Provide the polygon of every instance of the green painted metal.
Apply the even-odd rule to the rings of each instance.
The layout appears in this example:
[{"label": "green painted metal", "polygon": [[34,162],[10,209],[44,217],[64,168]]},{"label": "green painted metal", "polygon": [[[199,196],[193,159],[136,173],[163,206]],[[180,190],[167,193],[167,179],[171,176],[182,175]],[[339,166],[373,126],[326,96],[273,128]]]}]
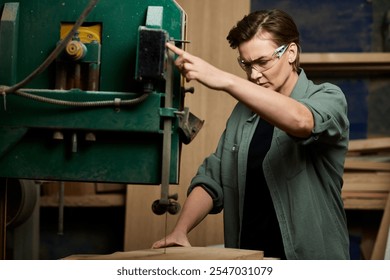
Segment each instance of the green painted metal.
[{"label": "green painted metal", "polygon": [[[173,0],[100,0],[86,20],[86,23],[103,23],[102,42],[101,89],[103,91],[117,91],[121,92],[132,91],[138,86],[128,81],[134,76],[135,69],[136,45],[136,39],[138,35],[138,28],[145,25],[147,10],[149,6],[164,6],[163,29],[167,31],[172,38],[182,39],[182,23],[183,13]],[[19,16],[20,22],[18,52],[18,70],[17,81],[21,80],[33,71],[47,56],[55,47],[60,37],[60,23],[65,22],[75,22],[79,15],[87,4],[89,0],[41,0],[37,1],[25,0],[19,0]],[[52,77],[54,70],[43,73],[28,86],[34,88],[54,88]],[[0,0],[0,6],[10,1]]]},{"label": "green painted metal", "polygon": [[19,9],[19,3],[5,3],[3,9],[1,19],[0,38],[8,38],[0,40],[0,60],[1,64],[0,71],[0,85],[6,84],[7,82],[12,84],[16,82],[16,74],[17,52],[18,43]]},{"label": "green painted metal", "polygon": [[[35,101],[15,95],[9,95],[7,98],[7,109],[5,112],[0,106],[0,126],[4,126],[17,127],[22,125],[29,128],[68,129],[103,130],[110,132],[112,131],[160,133],[160,110],[162,93],[152,93],[145,101],[136,106],[124,107],[84,108],[76,108],[69,106],[55,105],[44,103],[39,103]],[[75,89],[70,91],[59,90],[55,91],[51,90],[43,91],[39,91],[39,96],[52,97],[54,94],[57,99],[82,102],[87,101],[96,101],[113,100],[116,98],[123,100],[131,100],[138,95],[128,93],[110,92],[87,92]],[[27,92],[35,92],[31,90]]]},{"label": "green painted metal", "polygon": [[163,7],[159,6],[149,6],[148,9],[146,21],[145,26],[151,28],[162,29],[163,27]]},{"label": "green painted metal", "polygon": [[[164,112],[182,110],[183,98],[179,73],[175,70],[173,80],[173,92],[172,109],[164,109],[165,81],[156,81],[151,92],[145,101],[133,106],[89,107],[75,107],[43,103],[12,94],[7,94],[6,99],[0,99],[0,177],[70,181],[84,181],[153,184],[159,184],[161,180],[162,142],[162,120],[167,117],[173,119],[170,176],[170,183],[178,183],[181,142],[175,113],[160,114]],[[99,81],[100,87],[98,91],[83,91],[79,89],[63,90],[55,90],[55,73],[56,69],[54,64],[28,84],[26,92],[59,100],[82,101],[131,100],[142,95],[144,90],[142,82],[135,80],[136,56],[138,31],[140,26],[146,26],[147,14],[152,25],[158,24],[170,37],[178,40],[183,39],[183,23],[184,13],[173,0],[100,0],[83,25],[102,24],[101,49],[88,46],[88,52],[84,60],[93,61],[100,55],[100,72]],[[2,17],[0,28],[0,85],[10,86],[23,79],[42,63],[59,42],[61,23],[74,23],[87,4],[88,0],[42,0],[38,1],[22,0],[12,3],[0,0],[0,10]],[[12,20],[3,21],[6,12],[12,11],[14,16]],[[88,132],[94,133],[96,141],[85,140]],[[58,131],[64,136],[62,140],[54,139],[53,134]],[[148,9],[157,16],[153,21]],[[98,62],[89,67],[99,67]],[[8,51],[3,53],[5,47]]]}]

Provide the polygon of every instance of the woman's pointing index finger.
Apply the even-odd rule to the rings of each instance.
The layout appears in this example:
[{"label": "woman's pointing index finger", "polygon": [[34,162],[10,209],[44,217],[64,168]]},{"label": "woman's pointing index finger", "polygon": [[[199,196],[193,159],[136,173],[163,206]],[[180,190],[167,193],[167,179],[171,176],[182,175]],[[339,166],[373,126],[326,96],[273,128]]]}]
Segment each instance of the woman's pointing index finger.
[{"label": "woman's pointing index finger", "polygon": [[181,49],[170,43],[166,43],[167,48],[174,52],[174,53],[178,55],[182,55],[184,52],[185,51]]}]

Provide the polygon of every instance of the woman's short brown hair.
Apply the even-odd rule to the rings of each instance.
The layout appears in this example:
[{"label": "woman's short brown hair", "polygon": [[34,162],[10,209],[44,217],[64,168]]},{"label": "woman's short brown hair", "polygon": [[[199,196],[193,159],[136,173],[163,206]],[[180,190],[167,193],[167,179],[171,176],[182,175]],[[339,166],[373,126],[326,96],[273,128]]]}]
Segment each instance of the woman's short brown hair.
[{"label": "woman's short brown hair", "polygon": [[233,49],[237,48],[242,43],[248,41],[261,31],[265,31],[271,34],[275,43],[279,46],[286,44],[295,43],[298,48],[297,56],[293,66],[294,66],[295,71],[298,71],[299,65],[299,54],[301,50],[299,40],[299,31],[292,17],[285,12],[277,9],[273,9],[271,10],[261,10],[253,12],[247,15],[234,26],[230,31],[227,37],[230,45]]}]

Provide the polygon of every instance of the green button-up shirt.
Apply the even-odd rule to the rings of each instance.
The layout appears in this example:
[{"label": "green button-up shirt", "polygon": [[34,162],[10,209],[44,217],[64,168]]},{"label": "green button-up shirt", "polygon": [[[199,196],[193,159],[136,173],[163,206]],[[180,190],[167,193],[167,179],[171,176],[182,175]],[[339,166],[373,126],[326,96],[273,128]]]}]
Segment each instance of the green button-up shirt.
[{"label": "green button-up shirt", "polygon": [[[280,227],[287,259],[349,259],[349,240],[345,214],[341,194],[345,156],[348,148],[349,130],[349,122],[347,118],[347,105],[345,97],[341,89],[330,83],[316,85],[306,77],[302,69],[298,81],[290,97],[307,106],[313,114],[315,122],[311,137],[304,139],[298,139],[289,135],[280,129],[275,128],[270,149],[263,163],[264,173],[275,208]],[[247,156],[250,143],[258,122],[259,116],[253,114],[251,110],[241,103],[238,103],[230,116],[216,151],[205,159],[192,181],[188,191],[190,193],[194,187],[201,186],[212,196],[214,205],[211,213],[220,213],[223,209],[225,247],[239,248],[245,188]]]}]

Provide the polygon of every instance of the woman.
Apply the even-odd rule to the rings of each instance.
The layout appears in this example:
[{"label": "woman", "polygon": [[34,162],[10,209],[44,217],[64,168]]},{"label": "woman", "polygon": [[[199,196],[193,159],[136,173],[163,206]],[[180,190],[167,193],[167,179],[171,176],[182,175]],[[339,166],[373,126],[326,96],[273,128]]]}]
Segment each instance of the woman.
[{"label": "woman", "polygon": [[263,250],[266,257],[274,257],[284,259],[349,259],[349,244],[345,213],[341,196],[343,167],[348,144],[349,130],[346,99],[339,87],[328,83],[317,85],[307,79],[305,73],[299,66],[299,33],[293,19],[281,10],[262,10],[247,15],[232,28],[227,38],[232,48],[239,51],[238,63],[247,74],[247,80],[216,68],[203,60],[167,43],[168,48],[178,55],[175,64],[187,81],[195,80],[212,89],[226,92],[239,101],[230,116],[215,153],[206,158],[191,182],[182,212],[174,229],[167,237],[153,244],[153,248],[168,246],[191,246],[186,235],[210,213],[218,213],[224,209],[224,235],[226,247],[259,250]]}]

